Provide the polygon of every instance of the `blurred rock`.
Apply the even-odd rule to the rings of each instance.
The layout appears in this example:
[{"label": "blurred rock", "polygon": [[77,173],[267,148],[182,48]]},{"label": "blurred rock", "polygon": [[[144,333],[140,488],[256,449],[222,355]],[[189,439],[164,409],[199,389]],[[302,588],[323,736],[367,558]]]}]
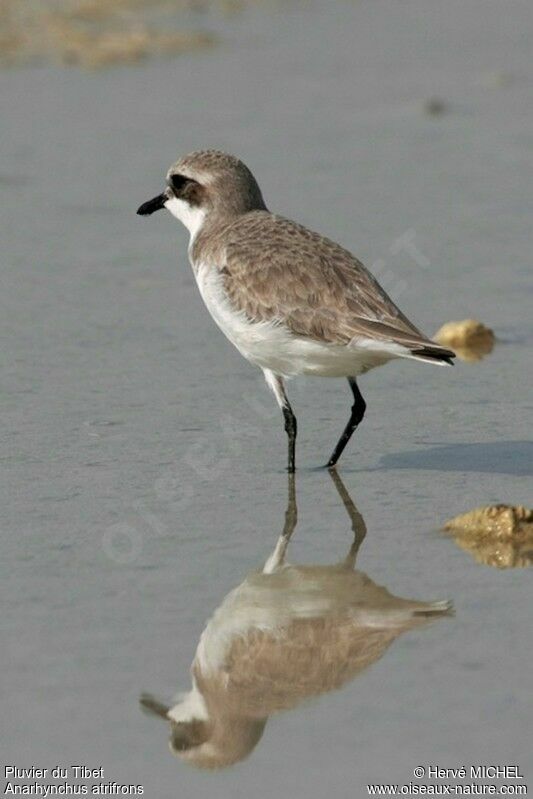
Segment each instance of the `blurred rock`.
[{"label": "blurred rock", "polygon": [[449,106],[447,102],[443,99],[435,96],[436,97],[431,97],[425,100],[423,104],[423,109],[424,113],[430,116],[439,116],[445,114],[449,110]]},{"label": "blurred rock", "polygon": [[533,511],[523,506],[511,506],[502,504],[474,509],[464,514],[455,517],[446,523],[444,530],[456,530],[474,535],[485,534],[502,538],[510,537],[525,533],[533,537]]},{"label": "blurred rock", "polygon": [[520,506],[511,506],[500,504],[475,509],[452,519],[445,524],[443,529],[452,534],[457,544],[466,551],[473,555],[478,562],[498,568],[527,567],[533,565],[533,510]]},{"label": "blurred rock", "polygon": [[[174,55],[184,52],[208,47],[214,43],[214,38],[209,32],[177,29],[176,22],[180,11],[189,10],[193,5],[192,0],[126,0],[81,0],[33,3],[28,0],[0,0],[0,65],[14,65],[52,61],[67,65],[78,65],[88,68],[97,68],[121,64],[135,63],[148,57]],[[165,12],[162,18],[157,12]]]},{"label": "blurred rock", "polygon": [[120,64],[135,63],[152,55],[174,54],[205,47],[214,42],[208,34],[189,32],[160,33],[143,26],[136,26],[123,31],[108,30],[96,34],[78,30],[63,19],[53,19],[48,21],[48,33],[52,41],[52,49],[57,59],[63,64],[77,64],[90,68],[97,68]]},{"label": "blurred rock", "polygon": [[443,325],[433,337],[435,341],[454,350],[459,358],[468,362],[478,361],[493,350],[495,342],[494,332],[477,320],[468,319],[460,321],[452,321]]}]

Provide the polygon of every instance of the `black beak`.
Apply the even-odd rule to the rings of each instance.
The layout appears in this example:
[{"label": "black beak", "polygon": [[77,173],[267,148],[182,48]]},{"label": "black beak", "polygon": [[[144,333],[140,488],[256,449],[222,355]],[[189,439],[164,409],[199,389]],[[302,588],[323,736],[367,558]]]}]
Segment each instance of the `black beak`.
[{"label": "black beak", "polygon": [[141,707],[145,713],[163,718],[168,719],[167,715],[170,707],[155,698],[150,694],[142,693],[139,701],[141,706]]},{"label": "black beak", "polygon": [[142,204],[138,209],[136,213],[139,215],[150,215],[159,210],[164,208],[165,203],[169,199],[165,192]]}]

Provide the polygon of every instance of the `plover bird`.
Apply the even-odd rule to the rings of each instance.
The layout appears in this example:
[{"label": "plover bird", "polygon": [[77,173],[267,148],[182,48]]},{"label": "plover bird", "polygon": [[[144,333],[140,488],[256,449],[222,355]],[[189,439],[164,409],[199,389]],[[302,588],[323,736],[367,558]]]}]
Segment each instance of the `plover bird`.
[{"label": "plover bird", "polygon": [[208,622],[201,636],[191,669],[192,687],[173,707],[146,694],[141,697],[142,708],[168,721],[170,728],[169,745],[171,752],[190,764],[203,768],[219,768],[229,766],[247,757],[261,739],[270,714],[295,708],[304,701],[342,687],[382,657],[398,635],[453,613],[450,602],[426,602],[396,597],[355,568],[357,554],[366,532],[365,524],[337,474],[333,473],[335,483],[352,523],[353,542],[345,559],[334,565],[290,565],[285,562],[286,551],[297,519],[293,476],[289,476],[289,499],[284,529],[263,568],[250,573],[241,584],[227,595]]},{"label": "plover bird", "polygon": [[220,151],[197,151],[180,159],[168,169],[166,190],[139,207],[137,213],[144,216],[164,208],[184,224],[190,232],[189,257],[202,298],[217,325],[247,360],[262,369],[281,409],[288,438],[288,471],[294,472],[297,423],[284,387],[284,378],[304,375],[347,378],[354,397],[350,418],[326,466],[334,467],[365,412],[366,404],[355,381],[358,376],[393,359],[404,358],[436,364],[451,364],[454,352],[428,339],[405,317],[366,268],[352,254],[338,244],[268,210],[256,180],[242,161]]}]

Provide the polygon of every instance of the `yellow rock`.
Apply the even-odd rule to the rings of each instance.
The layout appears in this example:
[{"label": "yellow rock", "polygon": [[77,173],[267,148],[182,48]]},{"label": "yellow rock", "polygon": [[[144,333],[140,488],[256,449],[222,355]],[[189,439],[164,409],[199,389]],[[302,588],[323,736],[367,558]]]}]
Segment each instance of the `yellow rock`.
[{"label": "yellow rock", "polygon": [[459,546],[473,555],[478,562],[499,568],[524,567],[533,565],[533,510],[520,506],[510,506],[502,504],[475,509],[456,517],[447,522],[443,529],[451,533]]},{"label": "yellow rock", "polygon": [[435,341],[454,350],[459,358],[468,362],[478,361],[493,350],[495,341],[494,332],[477,320],[468,319],[460,321],[452,321],[443,325],[433,337]]}]

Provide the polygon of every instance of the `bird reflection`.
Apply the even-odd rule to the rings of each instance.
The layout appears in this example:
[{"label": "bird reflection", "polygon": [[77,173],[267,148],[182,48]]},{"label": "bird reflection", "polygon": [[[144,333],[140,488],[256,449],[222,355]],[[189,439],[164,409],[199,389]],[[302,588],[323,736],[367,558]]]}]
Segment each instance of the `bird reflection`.
[{"label": "bird reflection", "polygon": [[283,531],[263,568],[250,573],[239,586],[229,593],[215,612],[202,633],[191,669],[192,688],[171,708],[146,694],[141,697],[141,704],[146,711],[166,719],[170,725],[170,750],[183,760],[201,768],[227,767],[247,757],[259,742],[270,714],[292,709],[305,700],[340,688],[381,657],[397,636],[409,630],[450,614],[452,606],[447,602],[423,602],[395,597],[355,567],[356,557],[366,533],[365,524],[337,473],[332,471],[331,477],[351,521],[353,540],[345,559],[334,565],[289,565],[285,560],[287,549],[297,522],[297,511],[294,476],[289,474],[289,495]]}]

